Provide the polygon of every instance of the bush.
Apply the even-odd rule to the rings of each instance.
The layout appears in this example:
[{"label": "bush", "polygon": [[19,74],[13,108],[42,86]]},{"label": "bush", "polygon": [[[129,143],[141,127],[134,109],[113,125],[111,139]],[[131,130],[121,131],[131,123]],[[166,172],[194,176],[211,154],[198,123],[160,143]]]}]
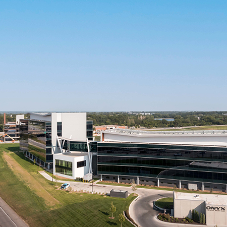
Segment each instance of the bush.
[{"label": "bush", "polygon": [[200,213],[200,224],[202,224],[203,220],[203,215],[204,214]]},{"label": "bush", "polygon": [[205,218],[205,214],[203,214],[203,218],[202,223],[205,224],[206,222]]},{"label": "bush", "polygon": [[188,217],[184,218],[190,223],[193,223],[193,220]]}]

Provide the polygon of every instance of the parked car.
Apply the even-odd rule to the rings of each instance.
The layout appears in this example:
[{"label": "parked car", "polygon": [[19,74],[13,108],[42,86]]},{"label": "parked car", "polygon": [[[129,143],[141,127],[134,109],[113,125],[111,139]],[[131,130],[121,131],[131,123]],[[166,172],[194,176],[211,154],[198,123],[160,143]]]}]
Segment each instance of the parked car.
[{"label": "parked car", "polygon": [[69,183],[65,183],[61,185],[61,189],[66,189],[71,186],[70,185]]}]

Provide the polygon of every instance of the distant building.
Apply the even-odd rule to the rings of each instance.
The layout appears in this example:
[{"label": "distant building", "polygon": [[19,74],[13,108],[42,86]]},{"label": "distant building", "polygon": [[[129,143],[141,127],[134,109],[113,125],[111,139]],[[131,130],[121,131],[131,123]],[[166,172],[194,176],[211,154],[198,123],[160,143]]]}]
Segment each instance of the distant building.
[{"label": "distant building", "polygon": [[16,122],[6,122],[6,116],[4,113],[4,134],[2,138],[3,138],[3,142],[11,141],[15,141],[19,140],[20,136],[19,127],[19,123],[20,119],[24,119],[24,115],[16,115]]},{"label": "distant building", "polygon": [[103,131],[114,129],[128,129],[128,126],[124,126],[112,125],[104,125],[100,126],[94,126],[95,129],[95,133],[98,134],[99,134]]}]

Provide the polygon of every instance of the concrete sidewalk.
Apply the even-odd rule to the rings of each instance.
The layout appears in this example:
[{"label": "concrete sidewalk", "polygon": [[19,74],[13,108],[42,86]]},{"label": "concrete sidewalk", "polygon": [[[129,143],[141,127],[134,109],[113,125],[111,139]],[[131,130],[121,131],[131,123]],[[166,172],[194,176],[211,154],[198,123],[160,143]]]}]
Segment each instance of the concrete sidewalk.
[{"label": "concrete sidewalk", "polygon": [[6,202],[0,197],[0,226],[5,227],[29,227],[29,225],[25,222],[23,220]]}]

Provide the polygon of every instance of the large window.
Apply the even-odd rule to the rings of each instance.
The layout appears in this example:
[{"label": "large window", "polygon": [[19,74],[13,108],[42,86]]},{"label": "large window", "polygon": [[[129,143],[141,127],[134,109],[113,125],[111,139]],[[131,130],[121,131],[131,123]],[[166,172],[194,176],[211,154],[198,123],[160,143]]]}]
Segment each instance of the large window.
[{"label": "large window", "polygon": [[61,160],[57,160],[56,158],[55,163],[55,167],[56,173],[59,173],[65,175],[72,176],[72,162],[65,161]]},{"label": "large window", "polygon": [[62,122],[57,122],[57,135],[61,137],[62,135]]},{"label": "large window", "polygon": [[78,162],[77,163],[77,168],[83,167],[86,166],[86,160]]}]

